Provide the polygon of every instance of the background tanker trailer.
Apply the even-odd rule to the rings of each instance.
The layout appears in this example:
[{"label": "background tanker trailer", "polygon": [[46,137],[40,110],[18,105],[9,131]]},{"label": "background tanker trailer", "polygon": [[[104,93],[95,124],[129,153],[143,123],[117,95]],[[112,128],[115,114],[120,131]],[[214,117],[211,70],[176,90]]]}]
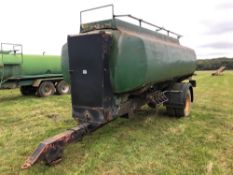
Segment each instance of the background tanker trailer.
[{"label": "background tanker trailer", "polygon": [[11,88],[20,87],[20,90],[23,95],[37,95],[42,97],[51,95],[57,92],[57,94],[65,94],[69,92],[69,86],[63,79],[61,68],[61,58],[57,56],[41,56],[23,55],[22,50],[22,45],[19,44],[1,43],[1,47],[0,70],[0,88]]},{"label": "background tanker trailer", "polygon": [[[62,53],[64,77],[71,82],[71,89],[73,116],[80,124],[76,127],[70,130],[48,139],[41,143],[32,155],[26,161],[23,168],[27,168],[39,160],[44,160],[49,164],[55,162],[60,159],[63,148],[65,144],[82,138],[85,134],[98,128],[119,116],[132,116],[135,110],[146,104],[153,108],[160,104],[165,105],[169,115],[180,117],[189,115],[191,107],[191,103],[194,99],[193,88],[195,81],[191,80],[184,83],[183,80],[190,79],[195,70],[196,64],[195,65],[196,57],[193,50],[180,45],[179,41],[180,35],[142,20],[129,15],[113,15],[112,19],[85,24],[81,23],[79,35],[68,36],[67,44],[63,48]],[[118,19],[123,16],[126,16],[138,20],[140,25],[137,26]],[[140,26],[143,22],[156,28],[157,32],[146,29]],[[167,35],[161,34],[157,30],[165,31]]]}]

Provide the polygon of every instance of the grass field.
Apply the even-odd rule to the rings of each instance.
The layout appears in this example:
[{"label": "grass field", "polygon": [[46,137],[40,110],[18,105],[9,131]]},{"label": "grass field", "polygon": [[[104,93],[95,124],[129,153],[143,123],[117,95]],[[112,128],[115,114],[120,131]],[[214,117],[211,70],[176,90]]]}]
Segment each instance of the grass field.
[{"label": "grass field", "polygon": [[233,71],[224,72],[224,76],[212,77],[209,72],[197,72],[197,76],[193,78],[197,79],[197,88],[195,88],[195,100],[190,117],[178,119],[167,117],[164,113],[162,106],[158,113],[151,109],[145,106],[137,112],[135,118],[129,119],[120,118],[114,121],[93,133],[85,137],[82,142],[69,145],[65,150],[63,160],[60,164],[50,167],[40,163],[28,170],[21,170],[20,168],[26,158],[42,140],[75,126],[75,122],[71,117],[71,109],[70,96],[54,96],[46,98],[26,97],[21,96],[18,90],[4,90],[0,91],[0,175],[15,174],[84,174],[184,174],[233,174]]}]

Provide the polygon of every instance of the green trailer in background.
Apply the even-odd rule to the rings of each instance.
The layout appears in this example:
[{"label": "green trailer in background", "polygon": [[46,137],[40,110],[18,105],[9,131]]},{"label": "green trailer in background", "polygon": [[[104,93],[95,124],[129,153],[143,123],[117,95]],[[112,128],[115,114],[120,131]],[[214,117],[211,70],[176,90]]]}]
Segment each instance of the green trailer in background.
[{"label": "green trailer in background", "polygon": [[63,80],[63,76],[61,72],[61,59],[59,56],[27,55],[23,55],[23,47],[21,44],[1,43],[1,48],[0,55],[1,53],[0,64],[0,88],[13,88],[20,87],[20,92],[21,90],[22,95],[36,95],[42,97],[53,95],[54,93],[61,94],[59,95],[65,94],[69,92],[69,85]]}]

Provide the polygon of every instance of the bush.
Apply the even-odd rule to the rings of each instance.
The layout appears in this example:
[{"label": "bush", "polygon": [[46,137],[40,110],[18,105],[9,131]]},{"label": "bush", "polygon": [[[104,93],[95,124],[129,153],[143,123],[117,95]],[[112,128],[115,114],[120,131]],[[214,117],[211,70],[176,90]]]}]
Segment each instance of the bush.
[{"label": "bush", "polygon": [[222,66],[226,66],[226,69],[229,70],[233,70],[233,58],[229,58],[223,57],[222,58],[206,59],[201,60],[197,60],[197,70],[215,70]]}]

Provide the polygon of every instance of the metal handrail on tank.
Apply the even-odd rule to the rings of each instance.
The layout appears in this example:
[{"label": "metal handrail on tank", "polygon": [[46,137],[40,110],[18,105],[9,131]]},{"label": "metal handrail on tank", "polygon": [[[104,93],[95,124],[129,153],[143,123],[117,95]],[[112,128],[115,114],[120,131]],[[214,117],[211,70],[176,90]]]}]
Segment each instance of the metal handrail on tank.
[{"label": "metal handrail on tank", "polygon": [[171,33],[172,34],[174,35],[178,38],[176,39],[179,39],[183,36],[179,34],[169,30],[163,27],[153,24],[142,19],[136,17],[129,14],[124,14],[126,15],[114,15],[113,18],[120,17],[128,17],[136,20],[139,21],[139,26],[142,27],[142,23],[149,25],[156,28],[155,32],[156,30],[156,32],[163,31],[167,32],[168,37]]},{"label": "metal handrail on tank", "polygon": [[170,36],[170,34],[175,35],[178,40],[183,36],[177,33],[160,26],[153,24],[142,19],[136,17],[129,14],[119,15],[115,15],[114,12],[114,5],[112,4],[107,4],[109,5],[105,5],[93,8],[88,9],[81,11],[80,12],[80,27],[82,24],[82,13],[90,11],[97,10],[103,8],[111,7],[112,9],[112,19],[119,17],[128,17],[133,19],[139,21],[139,26],[142,27],[142,23],[149,25],[156,28],[155,32],[165,31],[167,34],[167,36]]},{"label": "metal handrail on tank", "polygon": [[97,10],[103,8],[111,7],[112,9],[112,19],[114,15],[114,5],[112,4],[107,4],[109,5],[105,5],[93,8],[88,9],[81,11],[80,12],[80,27],[82,23],[82,13],[90,11]]},{"label": "metal handrail on tank", "polygon": [[[11,45],[13,49],[14,50],[9,50],[12,51],[14,52],[15,55],[17,51],[16,48],[16,47],[20,47],[20,53],[19,53],[21,56],[21,63],[23,63],[23,45],[21,44],[7,43],[1,43],[1,51],[3,52],[3,45]],[[2,54],[2,63],[3,61],[3,53]]]}]

